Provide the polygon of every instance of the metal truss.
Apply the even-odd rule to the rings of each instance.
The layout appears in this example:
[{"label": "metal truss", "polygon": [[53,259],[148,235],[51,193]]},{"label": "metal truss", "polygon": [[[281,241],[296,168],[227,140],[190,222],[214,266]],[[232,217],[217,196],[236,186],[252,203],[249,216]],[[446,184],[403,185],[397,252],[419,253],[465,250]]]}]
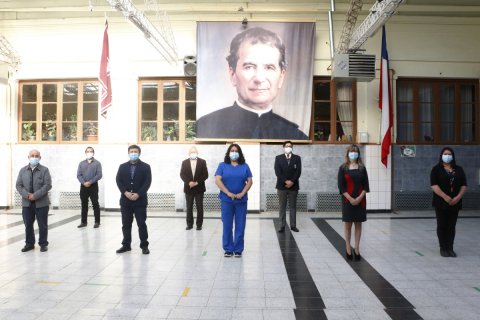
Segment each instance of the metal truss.
[{"label": "metal truss", "polygon": [[11,45],[4,36],[0,34],[0,61],[4,61],[4,62],[8,63],[9,66],[15,70],[19,69],[20,65],[20,56],[17,52]]},{"label": "metal truss", "polygon": [[370,13],[355,32],[350,40],[347,52],[356,52],[369,38],[374,36],[391,17],[395,14],[395,10],[405,1],[403,0],[378,0],[372,7],[370,10]]},{"label": "metal truss", "polygon": [[347,53],[350,42],[358,16],[361,10],[365,0],[351,0],[350,6],[348,11],[346,15],[343,30],[340,39],[340,41],[338,45],[337,52],[342,53]]},{"label": "metal truss", "polygon": [[[166,24],[160,26],[165,30],[163,34],[157,30],[153,24],[148,18],[143,11],[138,10],[133,4],[132,0],[105,0],[110,6],[123,14],[125,18],[142,32],[143,32],[145,37],[158,52],[172,65],[177,66],[178,55],[176,49],[175,43],[171,44],[171,39],[173,39],[173,34],[165,12],[163,19],[164,22],[166,16]],[[170,37],[165,37],[164,34],[170,34]]]}]

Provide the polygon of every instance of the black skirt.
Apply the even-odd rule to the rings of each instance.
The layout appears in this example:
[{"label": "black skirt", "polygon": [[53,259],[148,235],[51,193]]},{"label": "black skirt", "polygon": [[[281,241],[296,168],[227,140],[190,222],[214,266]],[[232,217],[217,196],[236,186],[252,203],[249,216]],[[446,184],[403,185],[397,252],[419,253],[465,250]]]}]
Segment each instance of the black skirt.
[{"label": "black skirt", "polygon": [[[363,191],[369,192],[368,185],[368,178],[365,180],[366,172],[358,169],[354,169],[352,170],[344,171],[345,181],[347,185],[347,191],[353,198],[357,198],[361,193]],[[342,222],[364,222],[367,220],[366,213],[366,195],[358,205],[354,206],[342,195]]]}]

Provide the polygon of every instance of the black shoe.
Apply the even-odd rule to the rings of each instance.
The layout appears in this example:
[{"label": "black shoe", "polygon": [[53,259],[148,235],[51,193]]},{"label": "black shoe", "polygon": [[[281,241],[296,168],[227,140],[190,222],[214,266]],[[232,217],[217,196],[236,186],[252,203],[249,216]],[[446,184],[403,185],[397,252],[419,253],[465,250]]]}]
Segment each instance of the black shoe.
[{"label": "black shoe", "polygon": [[237,252],[233,255],[237,258],[241,258],[242,257],[242,253],[241,252]]},{"label": "black shoe", "polygon": [[100,222],[95,222],[94,227],[95,228],[99,228],[100,224]]},{"label": "black shoe", "polygon": [[295,227],[291,228],[291,230],[295,232],[299,232],[299,229]]},{"label": "black shoe", "polygon": [[148,248],[142,248],[142,253],[145,254],[150,254],[150,252]]},{"label": "black shoe", "polygon": [[25,245],[24,248],[21,249],[21,252],[27,252],[35,249],[35,246],[31,246]]},{"label": "black shoe", "polygon": [[353,248],[352,251],[352,252],[355,256],[355,260],[358,261],[362,260],[361,259],[361,257],[360,253],[357,254]]},{"label": "black shoe", "polygon": [[42,248],[41,246],[40,252],[47,252],[48,251],[48,247],[47,246],[43,246]]},{"label": "black shoe", "polygon": [[230,252],[225,252],[224,255],[224,257],[231,257],[232,255],[232,253]]},{"label": "black shoe", "polygon": [[192,226],[188,226],[187,225],[186,230],[190,230],[194,228]]},{"label": "black shoe", "polygon": [[451,257],[457,257],[457,255],[453,250],[452,248],[452,250],[448,250],[448,255]]},{"label": "black shoe", "polygon": [[280,227],[278,231],[279,232],[281,233],[284,232],[285,228],[286,227]]},{"label": "black shoe", "polygon": [[116,251],[116,253],[124,253],[130,251],[131,251],[131,247],[127,246],[129,247],[125,246],[122,246],[121,248]]},{"label": "black shoe", "polygon": [[196,230],[202,230],[202,227],[197,227]]},{"label": "black shoe", "polygon": [[440,255],[443,257],[449,257],[450,255],[449,256],[449,252],[448,250],[444,250],[440,249]]},{"label": "black shoe", "polygon": [[87,223],[81,223],[81,224],[76,227],[78,228],[83,228],[87,226]]},{"label": "black shoe", "polygon": [[349,260],[353,260],[353,254],[348,254],[348,251],[346,251],[346,258]]}]

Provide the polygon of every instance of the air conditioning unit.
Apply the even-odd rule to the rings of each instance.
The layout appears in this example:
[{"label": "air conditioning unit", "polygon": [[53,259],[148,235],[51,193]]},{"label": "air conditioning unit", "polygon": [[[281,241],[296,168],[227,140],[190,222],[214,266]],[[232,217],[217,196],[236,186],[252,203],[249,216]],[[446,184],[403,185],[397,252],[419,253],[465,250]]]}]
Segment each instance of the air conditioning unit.
[{"label": "air conditioning unit", "polygon": [[370,82],[375,79],[376,69],[376,55],[356,54],[338,54],[336,53],[332,62],[332,81],[339,82],[343,82],[347,81],[354,82]]}]

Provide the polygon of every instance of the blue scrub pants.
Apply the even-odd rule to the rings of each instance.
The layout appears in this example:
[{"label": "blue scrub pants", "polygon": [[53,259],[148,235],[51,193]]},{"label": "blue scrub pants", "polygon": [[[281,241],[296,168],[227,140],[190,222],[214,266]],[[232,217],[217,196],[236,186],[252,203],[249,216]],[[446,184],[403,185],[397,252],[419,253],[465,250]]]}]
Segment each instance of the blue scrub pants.
[{"label": "blue scrub pants", "polygon": [[[231,202],[221,201],[221,208],[223,227],[223,247],[226,252],[242,253],[244,249],[244,235],[246,222],[247,208],[247,201],[243,202]],[[233,222],[235,219],[235,233],[233,237]]]}]

